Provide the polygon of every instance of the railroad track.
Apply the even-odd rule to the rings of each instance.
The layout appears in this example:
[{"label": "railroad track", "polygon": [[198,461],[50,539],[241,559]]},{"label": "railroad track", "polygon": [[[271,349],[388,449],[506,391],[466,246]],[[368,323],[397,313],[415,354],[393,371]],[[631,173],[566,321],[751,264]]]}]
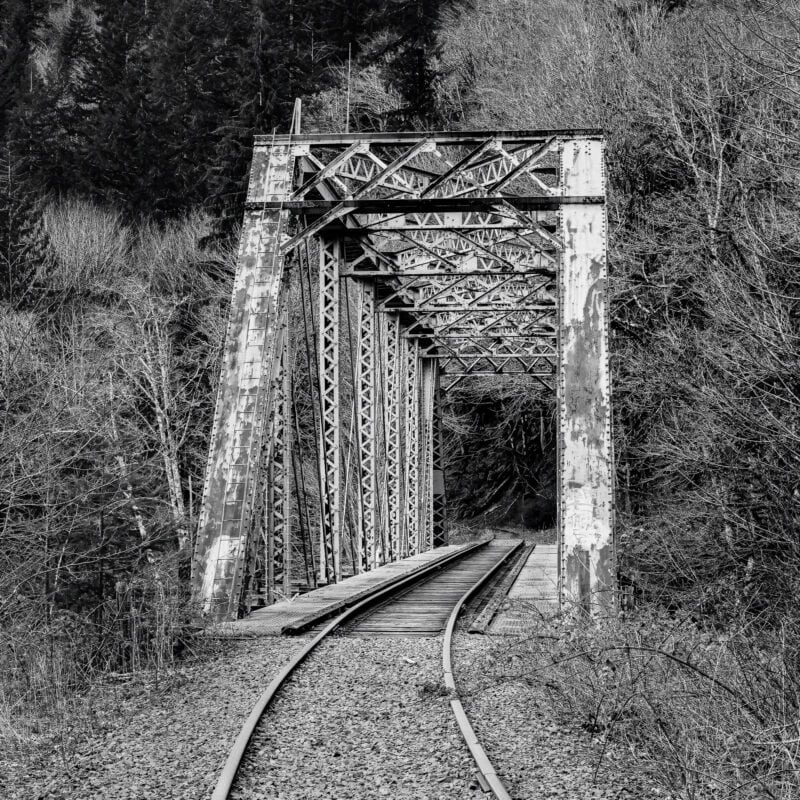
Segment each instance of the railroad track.
[{"label": "railroad track", "polygon": [[[511,800],[478,740],[461,704],[454,679],[451,660],[452,635],[459,618],[472,600],[480,595],[510,569],[523,552],[523,542],[498,542],[490,540],[478,543],[415,573],[402,577],[364,598],[321,628],[308,625],[283,630],[293,634],[311,633],[303,647],[273,680],[259,699],[243,726],[230,753],[211,800],[227,800],[236,796],[251,796],[247,792],[234,795],[234,786],[243,782],[243,759],[250,743],[258,740],[260,725],[266,711],[282,687],[292,679],[299,680],[303,669],[302,665],[323,641],[346,637],[375,638],[375,653],[379,652],[381,637],[441,637],[441,664],[440,675],[458,726],[474,760],[479,783],[498,800]],[[358,673],[360,665],[354,664],[351,671]]]}]

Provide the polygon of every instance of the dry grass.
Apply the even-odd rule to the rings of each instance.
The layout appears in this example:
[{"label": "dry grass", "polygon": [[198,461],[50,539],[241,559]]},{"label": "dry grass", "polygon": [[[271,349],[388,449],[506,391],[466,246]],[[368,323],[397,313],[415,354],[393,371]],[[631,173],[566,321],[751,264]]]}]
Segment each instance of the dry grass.
[{"label": "dry grass", "polygon": [[800,794],[800,680],[792,670],[791,640],[786,631],[702,630],[689,620],[645,610],[623,619],[605,620],[595,627],[568,626],[559,621],[536,624],[529,638],[505,651],[500,662],[507,677],[541,683],[549,689],[557,711],[606,745],[612,742],[625,745],[639,769],[645,770],[676,798],[691,800],[770,798],[788,800]]},{"label": "dry grass", "polygon": [[168,558],[149,564],[125,581],[118,582],[116,597],[82,616],[66,611],[36,614],[30,609],[16,618],[8,616],[0,628],[0,742],[6,748],[27,749],[43,742],[65,742],[91,721],[91,688],[97,681],[120,680],[145,680],[156,684],[174,671],[181,655],[203,649],[202,640],[177,572],[177,560]]}]

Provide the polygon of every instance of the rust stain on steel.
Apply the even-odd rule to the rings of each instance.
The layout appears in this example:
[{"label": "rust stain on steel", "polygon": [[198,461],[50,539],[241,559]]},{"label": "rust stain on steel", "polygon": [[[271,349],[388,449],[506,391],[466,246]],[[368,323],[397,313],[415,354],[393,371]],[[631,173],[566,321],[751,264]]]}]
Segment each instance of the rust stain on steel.
[{"label": "rust stain on steel", "polygon": [[[195,598],[201,602],[204,611],[218,617],[235,615],[248,536],[252,526],[266,415],[268,411],[272,378],[275,371],[277,316],[283,264],[279,240],[286,213],[273,208],[246,212],[240,243],[213,426],[211,434],[202,506],[199,520],[192,579]],[[284,196],[290,188],[292,163],[287,146],[273,149],[268,159],[266,149],[256,151],[251,169],[249,199],[261,202]]]},{"label": "rust stain on steel", "polygon": [[[611,455],[611,393],[608,358],[606,247],[605,209],[598,205],[565,204],[562,209],[562,234],[564,242],[561,282],[560,332],[561,336],[561,508],[560,521],[562,602],[594,613],[614,605],[613,525],[613,467]],[[562,152],[562,190],[566,196],[582,193],[601,195],[605,193],[602,140],[594,138],[565,141]]]}]

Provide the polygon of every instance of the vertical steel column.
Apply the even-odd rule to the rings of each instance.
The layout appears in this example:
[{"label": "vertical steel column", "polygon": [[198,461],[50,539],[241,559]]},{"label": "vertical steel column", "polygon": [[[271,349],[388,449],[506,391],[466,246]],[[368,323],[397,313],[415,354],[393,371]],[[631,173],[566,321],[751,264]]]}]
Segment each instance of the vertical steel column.
[{"label": "vertical steel column", "polygon": [[388,313],[383,315],[386,319],[385,328],[384,390],[384,425],[386,456],[386,487],[388,502],[388,534],[389,546],[388,561],[394,561],[400,557],[402,534],[402,497],[403,483],[401,470],[402,464],[401,418],[403,383],[402,379],[403,367],[400,351],[400,323],[397,314]]},{"label": "vertical steel column", "polygon": [[447,544],[446,521],[446,499],[444,461],[443,428],[442,412],[443,402],[438,363],[434,364],[432,456],[432,476],[433,510],[432,514],[433,542],[434,547]]},{"label": "vertical steel column", "polygon": [[390,560],[389,483],[387,466],[388,442],[386,423],[387,389],[386,383],[387,361],[388,322],[386,314],[378,313],[375,318],[376,360],[376,402],[375,423],[376,471],[377,528],[376,535],[379,563],[383,564]]},{"label": "vertical steel column", "polygon": [[284,200],[291,191],[294,161],[289,146],[282,145],[255,151],[248,190],[249,209],[245,213],[213,424],[192,571],[192,590],[204,612],[218,619],[236,617],[240,606],[245,557],[262,516],[264,467],[264,444],[271,412],[273,380],[278,355],[276,328],[282,288],[283,262],[281,242],[288,214],[281,209],[261,209],[257,204]]},{"label": "vertical steel column", "polygon": [[[560,486],[560,582],[562,602],[594,614],[614,608],[616,602],[613,542],[613,475],[610,379],[608,357],[606,234],[605,207],[598,204],[563,204],[561,211],[561,234],[564,244],[562,266],[560,272],[559,334]],[[564,196],[604,195],[605,183],[602,139],[589,137],[565,141],[561,156],[561,185]]]},{"label": "vertical steel column", "polygon": [[419,533],[420,511],[419,503],[420,495],[419,479],[420,475],[419,431],[420,415],[420,393],[418,340],[403,337],[404,353],[406,360],[404,400],[405,399],[404,475],[405,479],[405,517],[406,529],[405,546],[402,551],[402,556],[415,555],[420,552]]},{"label": "vertical steel column", "polygon": [[433,465],[434,429],[435,359],[423,358],[420,362],[421,386],[420,460],[420,521],[419,538],[421,551],[427,551],[433,547]]},{"label": "vertical steel column", "polygon": [[380,541],[377,531],[377,469],[376,446],[377,429],[376,420],[376,382],[375,287],[371,281],[361,281],[359,285],[358,360],[354,398],[357,416],[357,444],[359,451],[360,493],[358,528],[362,569],[374,569],[382,560]]},{"label": "vertical steel column", "polygon": [[339,265],[341,254],[341,240],[320,238],[319,243],[320,260],[319,273],[319,365],[320,425],[320,461],[319,465],[321,504],[320,535],[320,582],[338,582],[341,578],[340,555],[340,522],[341,518],[340,495],[339,358]]},{"label": "vertical steel column", "polygon": [[282,544],[283,592],[286,598],[291,597],[292,558],[294,545],[292,535],[293,513],[293,480],[292,476],[293,468],[292,458],[293,448],[292,401],[292,378],[294,362],[291,336],[287,325],[287,335],[284,344],[284,364],[282,393],[283,407],[283,426],[282,477],[283,481],[282,500],[282,511],[283,529]]},{"label": "vertical steel column", "polygon": [[290,595],[291,561],[291,449],[292,445],[291,404],[291,377],[292,369],[291,342],[288,330],[288,307],[283,312],[281,358],[280,369],[275,381],[275,398],[272,415],[272,440],[270,450],[270,459],[267,487],[266,523],[267,537],[267,603],[275,602],[276,591],[286,596]]}]

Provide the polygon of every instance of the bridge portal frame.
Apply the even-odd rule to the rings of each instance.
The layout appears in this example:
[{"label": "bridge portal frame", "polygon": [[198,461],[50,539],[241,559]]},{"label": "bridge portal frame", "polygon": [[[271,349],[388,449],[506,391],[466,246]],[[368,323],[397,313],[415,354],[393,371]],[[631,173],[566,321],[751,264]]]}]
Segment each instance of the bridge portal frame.
[{"label": "bridge portal frame", "polygon": [[613,526],[613,461],[608,340],[605,189],[602,132],[590,130],[433,133],[313,134],[256,138],[193,565],[193,587],[204,611],[222,619],[235,617],[241,608],[257,531],[266,538],[267,599],[288,588],[291,545],[290,483],[287,456],[288,373],[285,264],[294,252],[313,243],[318,253],[318,385],[319,391],[320,581],[341,580],[342,482],[339,409],[340,283],[349,280],[359,285],[359,337],[354,394],[359,479],[357,569],[364,570],[444,542],[445,503],[441,441],[442,390],[479,376],[524,375],[557,393],[559,427],[558,498],[561,603],[597,615],[616,604]]}]

